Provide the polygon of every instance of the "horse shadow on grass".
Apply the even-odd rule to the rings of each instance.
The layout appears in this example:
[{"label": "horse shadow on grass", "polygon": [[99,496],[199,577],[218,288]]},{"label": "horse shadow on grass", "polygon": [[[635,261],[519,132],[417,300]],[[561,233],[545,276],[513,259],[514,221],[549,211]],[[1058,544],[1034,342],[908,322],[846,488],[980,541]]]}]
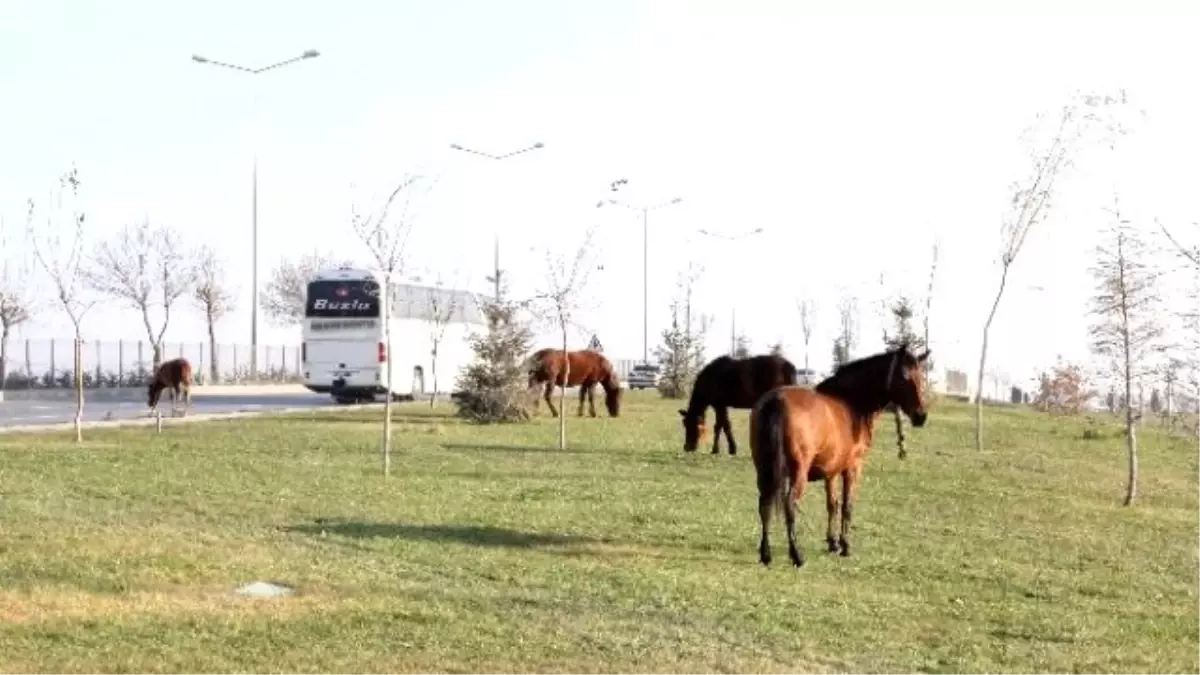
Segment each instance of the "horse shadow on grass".
[{"label": "horse shadow on grass", "polygon": [[317,536],[329,534],[355,539],[369,539],[382,538],[445,543],[458,543],[481,547],[526,549],[555,548],[606,543],[600,539],[569,534],[528,532],[484,525],[375,523],[326,519],[318,518],[312,523],[282,527],[282,531]]}]

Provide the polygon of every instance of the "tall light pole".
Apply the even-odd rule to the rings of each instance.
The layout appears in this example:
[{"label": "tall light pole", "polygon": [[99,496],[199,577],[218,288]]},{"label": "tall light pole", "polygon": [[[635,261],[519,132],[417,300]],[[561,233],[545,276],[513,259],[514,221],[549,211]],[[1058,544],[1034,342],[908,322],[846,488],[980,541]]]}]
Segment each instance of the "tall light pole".
[{"label": "tall light pole", "polygon": [[[253,377],[257,372],[258,322],[259,291],[258,272],[258,235],[257,190],[257,157],[258,109],[257,81],[255,81],[254,108],[254,144],[252,178],[252,292],[251,315],[251,344],[250,371]],[[299,61],[319,57],[319,51],[310,49],[297,56],[260,68],[250,68],[234,64],[212,60],[194,53],[191,58],[197,63],[217,66],[252,75],[258,75]]]},{"label": "tall light pole", "polygon": [[[458,144],[451,144],[451,149],[468,153],[492,160],[502,160],[531,151],[543,148],[544,144],[539,141],[530,146],[517,150],[498,155],[467,148]],[[494,230],[494,275],[493,279],[494,285],[495,301],[499,302],[501,298],[501,270],[499,260],[499,232]]]},{"label": "tall light pole", "polygon": [[620,206],[642,213],[643,235],[643,363],[649,364],[648,353],[648,212],[677,204],[683,200],[677,197],[669,201],[651,205],[636,206],[615,200],[608,200],[609,204]]},{"label": "tall light pole", "polygon": [[[753,230],[732,234],[728,234],[712,232],[705,229],[699,229],[698,232],[703,235],[730,242],[737,242],[753,236],[760,235],[765,231],[760,227]],[[731,309],[731,331],[730,356],[734,356],[736,351],[736,304]]]}]

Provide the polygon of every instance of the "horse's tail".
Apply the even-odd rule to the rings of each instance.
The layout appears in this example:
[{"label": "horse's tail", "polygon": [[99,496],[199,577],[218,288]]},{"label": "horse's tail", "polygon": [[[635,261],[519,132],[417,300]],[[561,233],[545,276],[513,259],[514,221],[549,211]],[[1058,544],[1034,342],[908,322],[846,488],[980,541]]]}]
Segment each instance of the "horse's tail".
[{"label": "horse's tail", "polygon": [[787,464],[788,460],[784,444],[783,427],[786,422],[782,398],[777,391],[771,391],[756,409],[755,428],[751,431],[755,436],[755,462],[760,498],[771,498],[782,504],[791,487]]}]

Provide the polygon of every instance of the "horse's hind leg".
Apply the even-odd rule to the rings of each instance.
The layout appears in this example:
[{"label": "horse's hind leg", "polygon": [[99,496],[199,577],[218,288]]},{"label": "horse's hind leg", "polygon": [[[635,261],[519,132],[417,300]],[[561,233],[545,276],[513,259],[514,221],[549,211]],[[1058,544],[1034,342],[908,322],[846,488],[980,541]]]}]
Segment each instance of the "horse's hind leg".
[{"label": "horse's hind leg", "polygon": [[807,466],[796,465],[791,475],[791,489],[784,495],[784,506],[789,546],[789,556],[794,566],[801,567],[805,564],[805,555],[802,547],[797,542],[795,527],[799,502],[802,498],[807,482]]},{"label": "horse's hind leg", "polygon": [[[577,415],[582,418],[583,412],[585,400],[590,392],[589,382],[585,380],[579,384],[579,402]],[[593,418],[594,416],[594,408],[593,410]]]},{"label": "horse's hind leg", "polygon": [[764,565],[770,565],[772,557],[769,540],[769,529],[774,499],[774,495],[768,494],[760,494],[759,505],[759,509],[761,526],[760,551],[760,562]]},{"label": "horse's hind leg", "polygon": [[[594,397],[596,384],[594,381],[590,381],[585,384],[587,392],[589,411],[589,416],[593,418],[597,416]],[[580,408],[580,416],[582,416],[582,399],[581,397]]]},{"label": "horse's hind leg", "polygon": [[837,517],[838,503],[834,478],[827,476],[824,481],[825,485],[827,514],[827,543],[829,552],[839,552],[839,547],[838,540],[835,534],[835,522]]},{"label": "horse's hind leg", "polygon": [[852,520],[853,504],[856,494],[861,471],[861,467],[856,466],[843,471],[842,480],[841,529],[839,543],[841,556],[850,556],[847,535]]}]

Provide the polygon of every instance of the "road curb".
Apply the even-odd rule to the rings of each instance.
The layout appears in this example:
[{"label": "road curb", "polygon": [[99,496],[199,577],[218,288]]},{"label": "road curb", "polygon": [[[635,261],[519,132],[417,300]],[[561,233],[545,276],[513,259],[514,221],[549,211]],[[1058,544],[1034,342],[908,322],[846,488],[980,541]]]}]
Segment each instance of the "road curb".
[{"label": "road curb", "polygon": [[[223,384],[202,386],[198,385],[192,387],[192,397],[218,396],[234,397],[241,396],[260,396],[304,394],[318,396],[300,384]],[[65,401],[73,401],[76,393],[74,389],[17,389],[0,392],[0,401],[42,401],[46,402]],[[145,400],[147,393],[146,387],[86,388],[84,393],[85,401],[108,402],[119,402]]]},{"label": "road curb", "polygon": [[[231,420],[303,413],[351,412],[382,408],[381,404],[367,403],[325,407],[300,407],[198,414],[181,417],[171,417],[164,415],[162,419],[163,427],[210,421]],[[157,422],[156,417],[139,417],[109,420],[86,421],[81,424],[82,428],[91,430],[100,429],[108,429],[131,426],[154,426]],[[74,430],[74,421],[43,424],[5,426],[0,428],[0,435],[18,433],[42,433]]]}]

